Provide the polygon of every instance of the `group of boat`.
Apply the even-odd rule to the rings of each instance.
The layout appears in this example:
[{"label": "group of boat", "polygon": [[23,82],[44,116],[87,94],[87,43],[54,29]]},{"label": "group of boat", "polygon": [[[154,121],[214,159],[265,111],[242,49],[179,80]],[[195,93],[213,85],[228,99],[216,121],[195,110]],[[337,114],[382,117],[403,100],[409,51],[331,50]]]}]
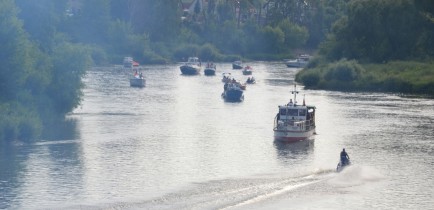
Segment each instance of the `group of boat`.
[{"label": "group of boat", "polygon": [[[307,140],[316,134],[315,113],[316,107],[312,105],[306,105],[304,96],[301,104],[298,103],[297,98],[298,93],[296,84],[291,92],[293,98],[287,103],[282,105],[278,105],[278,110],[274,120],[274,124],[273,128],[274,134],[275,141],[292,142]],[[244,92],[246,89],[246,84],[254,84],[256,81],[254,77],[248,77],[247,81],[243,84],[232,77],[231,73],[223,73],[222,83],[224,83],[223,92],[221,95],[224,100],[230,102],[240,102],[244,100]],[[187,62],[183,63],[180,67],[182,74],[191,75],[199,74],[202,66],[198,57],[190,57]],[[287,67],[304,67],[309,60],[309,55],[301,55],[295,60],[290,60],[286,61]],[[146,82],[142,74],[137,72],[137,69],[130,79],[130,86],[144,87]],[[236,61],[232,63],[233,69],[243,69],[243,75],[252,75],[252,68],[249,66],[243,66],[241,61]],[[207,63],[204,71],[205,75],[216,75],[216,65],[213,63]],[[139,64],[130,57],[125,57],[123,65],[127,68],[131,68]],[[345,167],[350,165],[349,158],[346,162],[341,160],[337,166],[337,172],[339,172]]]}]

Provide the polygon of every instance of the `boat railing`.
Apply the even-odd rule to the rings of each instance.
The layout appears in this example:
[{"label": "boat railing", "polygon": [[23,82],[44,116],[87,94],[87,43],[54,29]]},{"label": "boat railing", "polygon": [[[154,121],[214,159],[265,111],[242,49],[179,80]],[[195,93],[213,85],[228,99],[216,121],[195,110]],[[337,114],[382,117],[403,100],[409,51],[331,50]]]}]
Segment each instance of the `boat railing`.
[{"label": "boat railing", "polygon": [[276,129],[279,127],[286,127],[291,126],[292,128],[296,128],[299,130],[309,130],[313,127],[315,127],[315,124],[313,119],[307,120],[288,119],[279,119],[279,115],[278,113],[275,117],[274,124],[274,129]]}]

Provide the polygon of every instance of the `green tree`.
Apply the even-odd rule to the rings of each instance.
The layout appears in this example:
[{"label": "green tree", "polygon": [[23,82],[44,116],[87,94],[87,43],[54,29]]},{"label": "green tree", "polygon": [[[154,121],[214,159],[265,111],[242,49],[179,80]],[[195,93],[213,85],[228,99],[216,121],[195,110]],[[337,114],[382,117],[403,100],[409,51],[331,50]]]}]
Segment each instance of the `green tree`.
[{"label": "green tree", "polygon": [[20,10],[18,17],[24,22],[24,28],[27,33],[29,33],[31,39],[38,43],[40,48],[45,52],[48,52],[55,44],[56,40],[55,36],[56,36],[58,26],[62,23],[65,17],[65,13],[67,5],[67,0],[55,0],[57,1],[47,0],[30,1],[24,0],[15,0],[16,5]]}]

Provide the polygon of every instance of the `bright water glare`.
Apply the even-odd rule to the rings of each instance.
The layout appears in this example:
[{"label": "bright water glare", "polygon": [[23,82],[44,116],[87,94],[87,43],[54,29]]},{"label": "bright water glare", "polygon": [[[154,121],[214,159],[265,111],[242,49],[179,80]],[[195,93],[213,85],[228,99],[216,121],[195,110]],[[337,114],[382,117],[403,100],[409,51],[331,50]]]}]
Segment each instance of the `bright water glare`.
[{"label": "bright water glare", "polygon": [[[144,88],[129,87],[128,76],[131,71],[113,68],[94,68],[89,70],[85,79],[84,99],[81,106],[68,115],[68,123],[51,128],[53,134],[31,144],[17,143],[2,146],[0,153],[0,208],[15,209],[260,209],[432,209],[434,205],[434,149],[434,100],[380,93],[350,93],[315,90],[305,90],[300,86],[299,102],[305,97],[306,103],[317,107],[317,135],[308,141],[287,144],[274,142],[272,128],[277,106],[289,102],[297,69],[288,68],[281,62],[250,62],[257,83],[247,86],[243,103],[225,103],[220,96],[223,90],[222,73],[229,72],[237,79],[244,81],[248,78],[238,70],[231,70],[231,63],[218,63],[216,76],[182,76],[177,64],[144,66],[142,71],[147,81]],[[354,165],[337,174],[335,170],[341,149],[346,148]]]}]

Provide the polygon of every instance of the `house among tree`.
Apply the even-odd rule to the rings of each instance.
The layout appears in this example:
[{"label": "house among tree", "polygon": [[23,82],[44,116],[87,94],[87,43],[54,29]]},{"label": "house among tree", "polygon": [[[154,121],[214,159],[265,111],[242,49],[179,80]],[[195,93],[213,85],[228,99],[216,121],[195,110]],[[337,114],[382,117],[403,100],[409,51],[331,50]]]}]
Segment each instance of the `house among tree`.
[{"label": "house among tree", "polygon": [[182,0],[182,7],[184,11],[184,12],[188,12],[189,14],[200,13],[203,11],[204,5],[205,4],[209,3],[208,2],[207,0]]},{"label": "house among tree", "polygon": [[188,19],[192,17],[194,19],[193,20],[197,21],[198,17],[200,17],[200,16],[208,4],[208,0],[181,0],[181,1],[183,12],[182,18],[183,20]]}]

